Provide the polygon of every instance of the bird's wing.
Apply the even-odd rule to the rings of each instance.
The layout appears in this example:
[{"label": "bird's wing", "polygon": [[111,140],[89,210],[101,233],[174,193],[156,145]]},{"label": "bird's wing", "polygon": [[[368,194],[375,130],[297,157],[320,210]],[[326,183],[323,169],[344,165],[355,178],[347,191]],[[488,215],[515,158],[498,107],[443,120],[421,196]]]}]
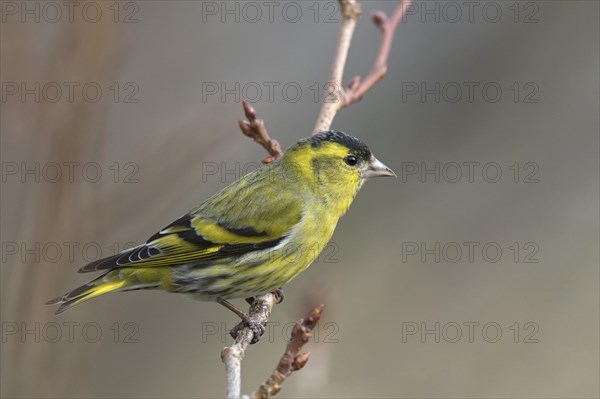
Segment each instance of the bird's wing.
[{"label": "bird's wing", "polygon": [[125,267],[154,267],[173,266],[229,258],[250,252],[274,247],[284,239],[292,227],[298,223],[302,216],[302,200],[298,197],[282,191],[274,191],[272,185],[265,179],[258,179],[254,176],[234,183],[209,199],[198,208],[178,219],[148,239],[146,243],[110,257],[93,262],[81,268],[78,272],[90,272]]}]

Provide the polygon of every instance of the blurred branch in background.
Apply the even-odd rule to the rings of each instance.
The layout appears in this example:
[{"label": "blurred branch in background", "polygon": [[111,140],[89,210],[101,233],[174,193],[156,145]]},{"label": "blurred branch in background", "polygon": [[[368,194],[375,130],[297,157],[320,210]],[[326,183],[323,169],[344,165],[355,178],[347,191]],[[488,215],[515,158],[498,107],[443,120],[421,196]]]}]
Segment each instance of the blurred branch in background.
[{"label": "blurred branch in background", "polygon": [[[100,159],[104,135],[102,120],[106,118],[108,108],[107,104],[73,103],[27,102],[3,103],[3,143],[8,149],[3,148],[3,159],[18,159],[33,162],[83,162],[89,159]],[[3,80],[24,81],[31,75],[48,82],[59,82],[66,74],[72,82],[108,82],[115,76],[122,47],[117,44],[120,31],[116,25],[92,24],[77,22],[57,31],[58,45],[52,49],[52,56],[47,63],[40,63],[34,54],[24,52],[23,48],[34,46],[41,35],[35,35],[18,25],[13,28],[19,31],[19,40],[14,46],[2,44],[5,57],[3,61]],[[61,241],[69,232],[85,240],[91,232],[89,228],[100,221],[97,211],[87,214],[85,223],[69,216],[85,198],[91,195],[90,188],[71,184],[65,179],[61,179],[55,184],[17,185],[12,188],[15,192],[11,205],[15,211],[2,213],[3,222],[17,227],[8,236],[16,242],[46,242]],[[3,369],[4,376],[10,383],[6,396],[14,396],[32,386],[31,381],[36,380],[34,391],[28,391],[33,395],[59,397],[78,388],[80,383],[60,371],[73,364],[82,365],[93,349],[87,345],[74,344],[63,347],[44,347],[28,345],[3,346],[3,356],[9,357],[11,366]],[[3,268],[2,278],[11,282],[3,286],[2,316],[15,320],[34,320],[45,323],[52,317],[40,304],[64,284],[63,275],[54,269],[40,267],[34,257],[26,257],[17,268]],[[60,351],[64,363],[49,362]]]},{"label": "blurred branch in background", "polygon": [[[170,192],[177,192],[182,198],[196,187],[188,181],[196,181],[203,158],[217,147],[231,145],[232,136],[198,137],[197,127],[201,122],[206,130],[214,130],[221,126],[210,126],[211,120],[197,115],[197,105],[192,112],[172,116],[175,127],[165,129],[153,138],[140,140],[137,156],[130,155],[145,171],[146,184],[134,185],[112,184],[110,179],[102,179],[96,184],[75,184],[65,177],[49,183],[43,179],[35,184],[2,185],[2,242],[27,243],[28,247],[70,243],[79,247],[92,244],[105,250],[118,237],[135,236],[153,223],[150,218],[136,218],[131,209],[160,218],[172,214]],[[36,81],[55,86],[62,82],[106,88],[116,81],[128,52],[122,37],[124,33],[122,26],[107,19],[97,23],[78,19],[65,25],[37,24],[32,28],[19,20],[3,23],[1,28],[18,40],[2,39],[2,82],[26,82],[31,88]],[[2,161],[30,165],[98,165],[115,162],[108,149],[108,119],[114,104],[109,101],[105,91],[104,99],[96,103],[78,98],[72,101],[6,101],[2,103]],[[63,371],[75,369],[93,376],[99,362],[89,360],[98,357],[98,346],[91,345],[83,339],[65,344],[39,345],[2,345],[2,397],[18,397],[27,391],[26,397],[68,397],[81,396],[93,389],[86,380]],[[80,322],[58,320],[40,304],[78,279],[69,272],[70,264],[56,263],[49,263],[43,256],[31,255],[2,264],[2,321],[11,320],[34,328]],[[85,309],[84,320],[102,320],[103,316],[95,305]],[[47,60],[41,51],[25,51],[39,45],[41,37],[48,37],[49,56]],[[142,201],[144,197],[155,201]]]},{"label": "blurred branch in background", "polygon": [[[338,96],[332,101],[326,97],[323,102],[313,133],[329,130],[337,112],[359,100],[387,74],[387,63],[395,31],[410,5],[411,0],[399,0],[391,19],[382,11],[374,12],[373,21],[382,33],[382,37],[378,55],[369,74],[362,82],[359,76],[355,76],[346,89],[342,89],[342,81],[348,53],[356,25],[362,14],[362,6],[355,0],[339,0],[342,22],[329,85],[333,85]],[[268,379],[251,397],[256,398],[268,398],[280,391],[281,385],[292,372],[301,369],[308,361],[309,353],[298,354],[303,345],[307,342],[312,330],[318,321],[324,305],[320,305],[313,309],[307,318],[296,322],[290,341],[276,369]],[[226,398],[239,398],[241,391],[241,363],[246,349],[255,336],[249,327],[245,327],[238,335],[233,345],[222,350],[221,357],[226,369]],[[247,120],[239,120],[239,126],[242,132],[264,148],[270,154],[261,161],[267,164],[280,158],[283,153],[279,142],[271,138],[268,134],[263,120],[257,116],[256,110],[246,101],[242,100],[243,108]],[[276,301],[276,294],[270,293],[258,297],[252,305],[248,314],[251,319],[266,325]]]}]

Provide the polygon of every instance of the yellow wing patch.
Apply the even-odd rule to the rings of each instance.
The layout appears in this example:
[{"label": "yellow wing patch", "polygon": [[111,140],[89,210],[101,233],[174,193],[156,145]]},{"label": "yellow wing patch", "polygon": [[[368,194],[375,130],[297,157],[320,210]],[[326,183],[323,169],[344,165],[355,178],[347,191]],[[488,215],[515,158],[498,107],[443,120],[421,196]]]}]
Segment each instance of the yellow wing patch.
[{"label": "yellow wing patch", "polygon": [[251,228],[242,228],[238,229],[230,228],[226,228],[208,220],[197,217],[192,219],[191,224],[197,234],[201,236],[208,241],[215,243],[240,244],[255,243],[272,240],[274,238],[263,232],[258,232]]}]

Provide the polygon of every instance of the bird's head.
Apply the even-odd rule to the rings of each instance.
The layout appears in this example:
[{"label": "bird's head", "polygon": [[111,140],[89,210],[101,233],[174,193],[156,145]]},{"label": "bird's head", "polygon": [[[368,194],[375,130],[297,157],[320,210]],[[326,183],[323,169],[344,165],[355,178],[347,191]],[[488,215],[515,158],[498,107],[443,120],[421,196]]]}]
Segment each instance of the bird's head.
[{"label": "bird's head", "polygon": [[358,139],[343,132],[331,130],[319,133],[303,139],[288,149],[279,163],[290,178],[296,178],[308,188],[315,192],[326,201],[337,201],[343,209],[343,214],[366,179],[374,177],[389,176],[396,176],[393,171],[375,157],[367,146]]}]

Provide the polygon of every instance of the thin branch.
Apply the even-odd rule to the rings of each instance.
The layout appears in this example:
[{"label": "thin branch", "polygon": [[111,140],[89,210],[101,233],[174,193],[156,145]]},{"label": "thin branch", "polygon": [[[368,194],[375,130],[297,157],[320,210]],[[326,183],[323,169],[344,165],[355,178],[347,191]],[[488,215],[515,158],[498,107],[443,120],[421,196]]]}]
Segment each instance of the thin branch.
[{"label": "thin branch", "polygon": [[[232,346],[224,348],[221,353],[221,359],[225,365],[226,373],[226,397],[229,399],[236,399],[240,398],[241,388],[241,362],[245,354],[247,348],[254,336],[253,332],[250,328],[246,327],[241,330]],[[269,293],[256,298],[251,307],[249,313],[249,317],[251,321],[259,322],[265,327],[273,308],[277,301],[276,295]]]},{"label": "thin branch", "polygon": [[[341,109],[359,100],[387,74],[387,64],[395,32],[410,5],[411,0],[399,0],[391,18],[381,11],[374,12],[373,21],[382,33],[379,51],[369,74],[361,81],[359,76],[354,77],[345,90],[342,86],[343,75],[352,38],[358,21],[362,13],[362,6],[355,0],[339,0],[342,19],[337,49],[332,67],[330,83],[336,88],[337,101],[324,101],[315,125],[314,132],[329,130],[337,112]],[[308,360],[310,353],[300,353],[301,348],[309,339],[323,309],[322,304],[309,314],[306,319],[299,320],[295,325],[285,351],[271,376],[252,394],[252,398],[259,399],[268,398],[280,391],[282,382],[294,372],[302,368]],[[241,391],[241,362],[248,346],[252,341],[254,334],[250,328],[243,328],[232,346],[223,348],[221,356],[226,368],[227,398],[239,398]],[[262,119],[258,118],[256,111],[245,99],[243,105],[246,120],[239,120],[239,126],[243,133],[262,146],[270,154],[261,161],[268,164],[280,158],[283,153],[280,144],[269,136]],[[278,298],[273,293],[257,297],[250,309],[249,318],[265,326]]]},{"label": "thin branch", "polygon": [[332,100],[325,99],[319,114],[314,130],[315,133],[329,129],[337,111],[339,110],[344,99],[344,95],[342,85],[343,74],[353,34],[358,20],[362,14],[362,6],[354,0],[339,0],[339,3],[342,19],[336,53],[333,63],[329,84],[333,85],[337,98]]},{"label": "thin branch", "polygon": [[339,110],[359,100],[387,74],[387,63],[395,32],[411,3],[411,0],[399,0],[391,18],[381,11],[374,12],[373,21],[382,33],[382,37],[378,54],[371,70],[363,81],[358,75],[352,79],[347,88],[344,89],[342,85],[343,73],[351,40],[358,21],[362,13],[361,5],[354,0],[339,0],[342,17],[343,16],[337,50],[333,64],[330,82],[336,89],[337,98],[332,101],[324,101],[313,132],[316,133],[322,131],[329,130],[335,116]]},{"label": "thin branch", "polygon": [[262,160],[262,163],[268,164],[280,158],[283,153],[281,146],[277,140],[272,139],[267,132],[263,119],[259,118],[254,108],[244,99],[242,103],[247,120],[239,120],[239,127],[245,135],[251,138],[265,149],[270,155],[266,157]]},{"label": "thin branch", "polygon": [[258,390],[250,396],[254,399],[267,399],[279,392],[281,388],[281,384],[295,371],[300,370],[307,362],[310,356],[310,352],[299,353],[301,349],[308,341],[312,335],[312,331],[320,319],[324,305],[322,304],[310,312],[305,319],[301,319],[296,322],[292,331],[291,337],[284,352],[271,376],[260,386]]},{"label": "thin branch", "polygon": [[375,24],[382,32],[382,38],[380,44],[379,53],[369,74],[361,83],[359,78],[355,78],[351,84],[345,92],[346,96],[343,107],[345,107],[361,99],[367,91],[371,89],[375,84],[385,76],[387,72],[387,64],[395,32],[411,3],[411,0],[400,0],[390,20],[383,11],[378,11],[374,13],[372,19]]}]

